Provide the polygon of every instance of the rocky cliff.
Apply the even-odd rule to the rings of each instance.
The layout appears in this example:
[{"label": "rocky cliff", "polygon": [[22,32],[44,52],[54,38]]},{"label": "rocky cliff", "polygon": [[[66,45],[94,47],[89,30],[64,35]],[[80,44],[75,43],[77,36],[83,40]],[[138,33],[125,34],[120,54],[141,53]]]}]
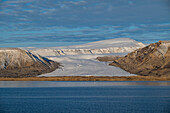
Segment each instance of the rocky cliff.
[{"label": "rocky cliff", "polygon": [[0,77],[27,77],[39,75],[41,74],[50,72],[54,70],[59,67],[60,64],[51,60],[48,59],[40,56],[41,55],[35,55],[33,54],[28,51],[16,48],[0,48]]},{"label": "rocky cliff", "polygon": [[170,76],[170,41],[159,41],[158,43],[154,43],[147,46],[143,48],[138,49],[134,51],[123,57],[116,57],[112,63],[110,65],[119,67],[131,73],[140,75],[151,76]]}]

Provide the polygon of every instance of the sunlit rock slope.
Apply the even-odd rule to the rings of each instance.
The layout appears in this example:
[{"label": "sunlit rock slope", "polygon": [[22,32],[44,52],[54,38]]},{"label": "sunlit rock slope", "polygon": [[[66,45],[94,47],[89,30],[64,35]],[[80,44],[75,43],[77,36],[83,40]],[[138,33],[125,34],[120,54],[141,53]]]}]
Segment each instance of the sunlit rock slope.
[{"label": "sunlit rock slope", "polygon": [[159,41],[158,43],[154,43],[147,46],[143,48],[139,49],[136,50],[130,53],[124,57],[116,57],[115,59],[110,65],[119,67],[131,73],[136,74],[148,76],[170,76],[170,41]]},{"label": "sunlit rock slope", "polygon": [[59,63],[53,61],[46,58],[42,57],[39,55],[35,55],[31,53],[28,51],[16,48],[0,48],[0,77],[27,77],[34,76],[46,73],[51,72],[57,68],[59,67]]}]

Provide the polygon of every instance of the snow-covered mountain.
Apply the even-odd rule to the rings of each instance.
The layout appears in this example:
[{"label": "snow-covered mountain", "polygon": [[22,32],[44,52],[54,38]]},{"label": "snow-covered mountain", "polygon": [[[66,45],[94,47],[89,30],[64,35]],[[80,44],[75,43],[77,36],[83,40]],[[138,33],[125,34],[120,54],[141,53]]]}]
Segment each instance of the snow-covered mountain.
[{"label": "snow-covered mountain", "polygon": [[126,53],[131,52],[137,49],[146,46],[143,43],[139,42],[136,41],[128,38],[118,38],[116,39],[104,40],[80,45],[71,46],[57,47],[41,48],[26,48],[24,49],[29,49],[32,53],[41,55],[42,56],[53,56],[70,55],[84,55],[97,54],[101,54],[118,53]]}]

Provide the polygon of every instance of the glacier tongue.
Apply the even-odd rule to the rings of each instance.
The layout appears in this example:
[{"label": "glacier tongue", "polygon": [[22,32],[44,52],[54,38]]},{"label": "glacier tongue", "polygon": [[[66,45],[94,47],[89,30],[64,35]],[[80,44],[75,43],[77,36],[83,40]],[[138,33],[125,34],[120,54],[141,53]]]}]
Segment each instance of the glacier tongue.
[{"label": "glacier tongue", "polygon": [[134,74],[131,74],[119,68],[115,67],[108,66],[108,65],[102,62],[97,61],[95,58],[99,56],[110,55],[124,55],[137,49],[145,46],[144,44],[128,38],[120,38],[116,39],[105,40],[79,45],[70,46],[58,47],[38,48],[25,48],[30,50],[33,54],[38,54],[42,56],[45,56],[52,60],[59,62],[63,65],[63,67],[54,71],[51,73],[40,75],[41,76],[131,76]]},{"label": "glacier tongue", "polygon": [[[98,55],[65,55],[66,56],[51,57],[47,57],[50,59],[54,61],[56,61],[62,63],[63,67],[54,71],[53,72],[41,75],[39,76],[45,76],[49,77],[56,76],[134,76],[134,74],[130,74],[130,73],[123,70],[117,67],[110,66],[106,63],[104,62],[100,62],[94,59],[98,56]],[[99,55],[100,56],[102,56],[103,55]]]}]

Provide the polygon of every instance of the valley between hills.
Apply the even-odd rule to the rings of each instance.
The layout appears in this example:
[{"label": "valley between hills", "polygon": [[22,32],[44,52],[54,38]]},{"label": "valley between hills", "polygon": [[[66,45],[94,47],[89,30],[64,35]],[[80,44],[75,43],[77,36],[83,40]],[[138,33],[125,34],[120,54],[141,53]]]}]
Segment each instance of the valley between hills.
[{"label": "valley between hills", "polygon": [[41,80],[46,81],[161,81],[170,80],[170,41],[160,41],[153,44],[147,45],[128,38],[119,38],[115,39],[105,40],[80,45],[59,47],[37,48],[33,47],[21,48],[0,48],[0,80],[22,80],[26,81],[28,80],[37,81]]}]

